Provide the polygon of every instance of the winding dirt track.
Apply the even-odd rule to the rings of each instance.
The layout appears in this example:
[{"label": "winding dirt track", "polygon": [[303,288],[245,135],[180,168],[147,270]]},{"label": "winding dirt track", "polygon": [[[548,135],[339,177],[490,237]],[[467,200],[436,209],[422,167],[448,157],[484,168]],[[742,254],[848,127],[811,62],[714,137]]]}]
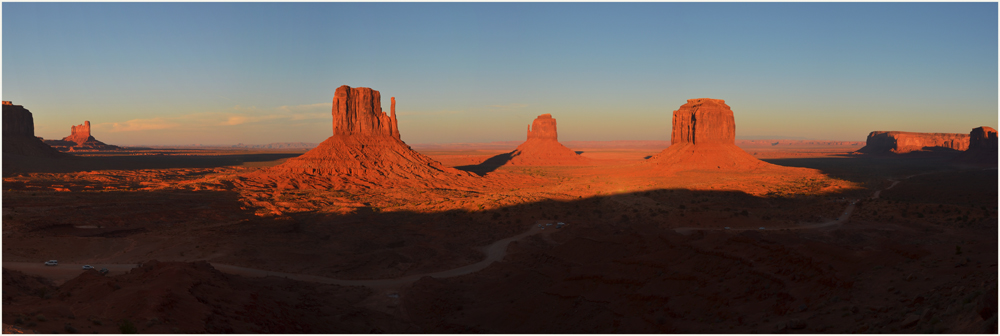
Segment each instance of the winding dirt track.
[{"label": "winding dirt track", "polygon": [[[856,207],[856,203],[860,201],[859,198],[851,201],[840,216],[836,219],[818,223],[801,224],[795,227],[775,228],[771,228],[755,229],[758,230],[792,230],[815,229],[846,223],[849,219]],[[712,230],[742,231],[755,230],[752,228],[733,228],[729,229],[723,228],[707,228],[684,227],[674,229],[675,232],[687,235],[695,231]],[[907,176],[899,180],[888,179],[894,183],[884,189],[876,190],[869,199],[879,199],[881,191],[891,189],[904,180],[917,176],[925,175],[931,173],[924,173]]]},{"label": "winding dirt track", "polygon": [[[485,247],[486,258],[478,263],[448,270],[389,279],[357,280],[344,280],[312,275],[269,271],[218,263],[210,264],[221,272],[251,277],[277,276],[301,281],[348,286],[365,286],[381,292],[387,292],[416,281],[426,276],[437,278],[446,278],[470,274],[485,269],[494,262],[501,260],[505,257],[509,243],[544,231],[539,221],[527,231],[516,236],[505,238]],[[61,264],[57,266],[45,266],[40,263],[12,262],[3,262],[3,267],[45,277],[53,280],[56,284],[60,284],[79,275],[83,264]],[[763,230],[796,230],[821,228],[846,223],[852,214],[859,200],[852,200],[837,219],[819,223],[805,224],[789,228],[772,228]],[[90,264],[97,269],[106,268],[114,274],[139,266],[135,264]],[[753,229],[699,228],[686,227],[674,229],[678,233],[689,234],[695,231],[712,230],[744,231]],[[890,179],[893,183],[884,189],[875,191],[870,199],[878,199],[881,191],[891,189],[903,180],[930,173],[923,173],[905,177],[899,180]]]},{"label": "winding dirt track", "polygon": [[[251,277],[277,276],[301,281],[348,286],[366,286],[378,291],[397,289],[401,286],[414,282],[426,276],[437,278],[446,278],[470,274],[485,269],[494,262],[501,260],[505,257],[509,243],[542,232],[542,228],[534,224],[531,229],[519,235],[502,239],[484,248],[486,255],[485,259],[477,263],[453,269],[437,272],[413,275],[390,279],[358,280],[344,280],[312,275],[269,271],[211,262],[212,266],[221,272]],[[56,266],[45,266],[40,263],[12,262],[4,262],[2,267],[30,274],[42,276],[53,280],[56,284],[60,284],[81,274],[83,264],[60,264]],[[120,274],[138,266],[137,264],[90,264],[97,269],[106,268],[110,270],[112,274]]]}]

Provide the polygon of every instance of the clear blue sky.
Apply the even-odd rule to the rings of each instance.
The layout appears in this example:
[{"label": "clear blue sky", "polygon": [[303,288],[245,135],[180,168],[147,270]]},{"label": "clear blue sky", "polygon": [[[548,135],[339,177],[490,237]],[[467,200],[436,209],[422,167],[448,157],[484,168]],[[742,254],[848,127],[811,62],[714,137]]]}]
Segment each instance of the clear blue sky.
[{"label": "clear blue sky", "polygon": [[873,130],[966,133],[978,126],[998,127],[998,3],[2,3],[2,96],[33,111],[37,135],[55,139],[68,135],[70,126],[91,120],[96,138],[112,144],[218,144],[322,141],[331,134],[330,103],[338,85],[371,87],[381,92],[387,112],[389,96],[396,96],[402,139],[409,143],[507,141],[524,139],[526,126],[539,114],[550,113],[558,120],[560,140],[669,140],[671,113],[691,98],[724,98],[735,113],[738,137],[773,136],[836,140],[862,140]]}]

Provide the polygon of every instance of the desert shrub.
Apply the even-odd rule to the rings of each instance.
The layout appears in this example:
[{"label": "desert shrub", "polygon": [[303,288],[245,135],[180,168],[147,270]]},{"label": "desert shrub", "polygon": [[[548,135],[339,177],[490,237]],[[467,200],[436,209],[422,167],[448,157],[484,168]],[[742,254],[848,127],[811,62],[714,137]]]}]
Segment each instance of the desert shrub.
[{"label": "desert shrub", "polygon": [[71,325],[70,324],[66,324],[64,328],[65,331],[69,333],[77,333],[77,329]]},{"label": "desert shrub", "polygon": [[34,318],[38,321],[43,322],[47,321],[47,318],[43,315],[39,314]]}]

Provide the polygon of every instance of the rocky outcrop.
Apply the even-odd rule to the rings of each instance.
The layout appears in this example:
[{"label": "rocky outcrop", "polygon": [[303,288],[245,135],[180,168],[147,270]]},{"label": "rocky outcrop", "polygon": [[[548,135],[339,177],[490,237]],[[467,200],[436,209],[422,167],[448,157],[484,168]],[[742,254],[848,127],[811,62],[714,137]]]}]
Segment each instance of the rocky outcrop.
[{"label": "rocky outcrop", "polygon": [[998,143],[997,130],[986,126],[981,126],[972,130],[969,135],[970,138],[968,150],[971,151],[987,151],[998,152]]},{"label": "rocky outcrop", "polygon": [[969,135],[969,148],[955,159],[957,162],[981,166],[994,167],[998,165],[998,135],[997,130],[986,126],[982,126],[973,129]]},{"label": "rocky outcrop", "polygon": [[584,165],[589,164],[590,160],[580,155],[558,142],[556,120],[549,114],[542,114],[536,118],[528,128],[526,141],[517,147],[514,151],[493,157],[485,161],[483,165],[499,166],[504,165],[545,166],[564,165]]},{"label": "rocky outcrop", "polygon": [[85,120],[84,124],[79,125],[71,126],[71,135],[62,139],[65,141],[71,141],[81,145],[92,139],[90,132],[90,122]]},{"label": "rocky outcrop", "polygon": [[527,137],[528,141],[535,139],[542,140],[550,140],[557,141],[557,137],[556,120],[549,114],[542,114],[537,117],[528,128]]},{"label": "rocky outcrop", "polygon": [[702,98],[700,99],[690,99],[673,113],[673,121],[670,147],[648,159],[645,164],[658,171],[699,170],[750,170],[772,166],[755,158],[735,145],[735,124],[733,112],[724,100],[716,99]]},{"label": "rocky outcrop", "polygon": [[969,146],[969,135],[960,133],[926,133],[891,131],[873,131],[868,135],[865,147],[858,150],[859,153],[874,154],[899,154],[917,151],[965,151]]},{"label": "rocky outcrop", "polygon": [[245,181],[250,187],[275,187],[279,189],[374,189],[390,187],[445,187],[460,180],[473,178],[473,174],[447,167],[413,150],[401,140],[396,123],[394,98],[390,116],[381,110],[379,91],[368,88],[352,88],[346,85],[338,88],[334,96],[332,109],[333,123],[333,135],[313,149],[280,165],[249,175]]},{"label": "rocky outcrop", "polygon": [[20,105],[14,105],[9,101],[4,101],[2,106],[3,120],[3,153],[6,159],[4,162],[5,170],[8,165],[8,161],[14,161],[13,157],[7,155],[16,155],[28,157],[62,157],[66,156],[55,149],[44,143],[38,138],[34,136],[33,116],[31,112]]},{"label": "rocky outcrop", "polygon": [[120,147],[106,144],[94,138],[91,134],[91,126],[89,121],[85,121],[83,124],[71,126],[71,132],[70,136],[65,137],[61,140],[45,140],[46,143],[53,147],[64,151],[87,150],[114,150],[121,149]]},{"label": "rocky outcrop", "polygon": [[34,137],[33,115],[21,105],[14,105],[9,101],[3,101],[2,109],[3,113],[3,136],[23,136]]},{"label": "rocky outcrop", "polygon": [[373,136],[382,135],[400,139],[395,118],[395,101],[393,96],[391,116],[385,114],[381,108],[380,93],[367,87],[353,88],[345,85],[338,88],[333,99],[333,135],[338,136]]},{"label": "rocky outcrop", "polygon": [[733,113],[724,100],[716,99],[702,98],[700,99],[690,99],[673,113],[673,125],[671,139],[671,145],[683,143],[700,144],[735,144],[735,123]]}]

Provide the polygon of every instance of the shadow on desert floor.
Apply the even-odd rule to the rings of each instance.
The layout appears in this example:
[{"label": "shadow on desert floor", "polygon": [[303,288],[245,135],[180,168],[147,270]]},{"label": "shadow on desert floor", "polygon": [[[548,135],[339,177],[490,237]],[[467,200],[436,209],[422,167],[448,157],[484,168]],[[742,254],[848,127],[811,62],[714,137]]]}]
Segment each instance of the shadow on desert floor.
[{"label": "shadow on desert floor", "polygon": [[839,155],[823,157],[797,158],[762,159],[762,161],[781,166],[809,168],[817,169],[830,177],[864,184],[871,188],[875,188],[868,183],[881,183],[886,179],[903,177],[915,174],[939,171],[960,170],[969,169],[953,163],[956,151],[942,153],[917,153],[874,155]]},{"label": "shadow on desert floor", "polygon": [[[995,209],[981,210],[996,203],[995,189],[980,187],[984,196],[961,204],[938,204],[939,184],[956,182],[929,177],[909,179],[882,194],[884,200],[861,203],[849,223],[812,230],[781,230],[837,216],[850,204],[835,194],[798,194],[793,197],[759,197],[736,191],[656,189],[562,200],[543,200],[483,210],[387,211],[368,205],[346,214],[300,212],[259,219],[237,201],[238,195],[228,192],[91,193],[81,205],[78,192],[46,192],[28,199],[18,191],[5,191],[5,205],[23,211],[5,222],[5,260],[59,260],[71,265],[99,258],[108,262],[179,261],[203,260],[242,267],[342,279],[389,279],[444,271],[478,263],[486,257],[481,247],[520,234],[541,220],[566,222],[563,228],[547,226],[540,233],[509,244],[505,258],[475,273],[446,278],[423,277],[390,293],[372,292],[369,298],[394,321],[425,332],[470,331],[499,333],[548,332],[706,332],[771,333],[787,331],[848,333],[871,327],[874,331],[976,331],[984,319],[974,312],[959,311],[964,300],[977,304],[995,283],[996,262]],[[53,226],[56,218],[74,218],[74,225],[112,224],[147,225],[146,231],[126,231],[112,237],[66,237],[66,229]],[[885,325],[887,311],[930,312],[940,319]],[[751,230],[701,231],[686,235],[675,233],[674,227],[728,227]],[[973,187],[980,176],[944,173]],[[34,312],[35,306],[5,305],[5,311]],[[34,203],[67,205],[32,212]],[[366,321],[375,315],[367,311],[355,318]],[[636,318],[624,318],[617,311],[628,311]],[[40,244],[45,239],[58,239],[59,244]],[[961,288],[939,293],[934,287]],[[955,246],[960,245],[965,254],[955,255]],[[285,282],[296,289],[308,285]],[[74,305],[75,298],[57,304]],[[977,324],[961,324],[975,317]]]},{"label": "shadow on desert floor", "polygon": [[213,168],[231,166],[245,166],[262,167],[280,164],[283,160],[301,155],[301,153],[251,153],[247,154],[191,155],[149,155],[92,157],[88,156],[74,156],[67,159],[39,158],[24,158],[5,160],[3,172],[5,177],[13,173],[24,172],[64,173],[87,171],[108,170],[174,169],[182,168]]},{"label": "shadow on desert floor", "polygon": [[483,176],[498,169],[503,166],[512,159],[512,152],[495,155],[485,160],[481,163],[474,165],[457,166],[453,168],[477,174],[479,176]]}]

